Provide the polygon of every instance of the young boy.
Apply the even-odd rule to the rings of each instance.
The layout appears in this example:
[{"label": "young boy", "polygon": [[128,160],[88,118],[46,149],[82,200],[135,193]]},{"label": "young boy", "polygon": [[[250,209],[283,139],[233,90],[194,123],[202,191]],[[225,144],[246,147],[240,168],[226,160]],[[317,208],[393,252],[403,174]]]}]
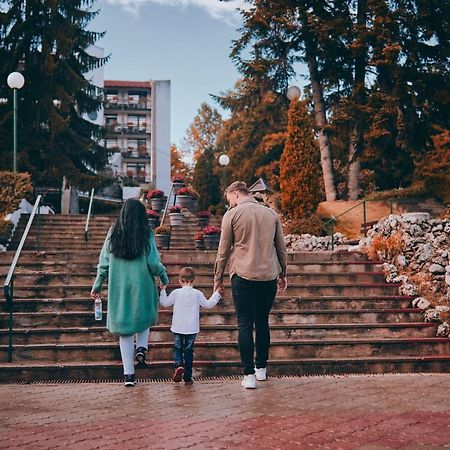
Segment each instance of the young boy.
[{"label": "young boy", "polygon": [[223,294],[223,290],[214,292],[208,301],[203,293],[193,287],[195,279],[195,270],[191,267],[185,267],[180,270],[179,277],[179,281],[181,288],[175,289],[168,297],[165,288],[167,286],[162,286],[160,294],[160,302],[162,306],[167,307],[173,305],[173,313],[171,330],[174,335],[174,358],[175,370],[172,378],[174,382],[179,382],[183,379],[186,384],[192,384],[193,349],[196,336],[199,331],[199,312],[200,306],[211,308],[217,304]]}]

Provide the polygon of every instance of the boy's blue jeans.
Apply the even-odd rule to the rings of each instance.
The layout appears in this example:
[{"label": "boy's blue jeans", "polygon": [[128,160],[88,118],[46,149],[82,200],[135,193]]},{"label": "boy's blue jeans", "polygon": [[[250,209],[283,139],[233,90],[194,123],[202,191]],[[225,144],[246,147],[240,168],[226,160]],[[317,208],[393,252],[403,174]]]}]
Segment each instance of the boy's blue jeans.
[{"label": "boy's blue jeans", "polygon": [[193,354],[194,343],[196,338],[196,334],[186,334],[174,333],[174,360],[175,368],[180,366],[184,366],[184,372],[183,379],[187,381],[191,380],[192,376]]}]

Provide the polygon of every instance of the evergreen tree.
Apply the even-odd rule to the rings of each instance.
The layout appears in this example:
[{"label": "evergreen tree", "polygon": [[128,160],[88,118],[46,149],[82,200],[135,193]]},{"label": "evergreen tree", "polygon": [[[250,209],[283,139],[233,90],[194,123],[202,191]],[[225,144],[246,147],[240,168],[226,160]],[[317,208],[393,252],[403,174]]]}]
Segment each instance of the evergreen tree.
[{"label": "evergreen tree", "polygon": [[104,64],[108,58],[98,58],[89,54],[89,48],[104,34],[86,30],[87,26],[98,12],[93,10],[94,0],[29,0],[25,2],[17,0],[0,1],[4,13],[0,21],[0,97],[8,97],[9,103],[0,108],[0,165],[7,168],[11,167],[12,127],[11,109],[12,93],[5,83],[8,73],[19,70],[25,76],[25,86],[19,91],[18,156],[18,169],[31,173],[35,184],[61,186],[63,175],[73,184],[87,188],[97,180],[96,172],[107,163],[107,151],[100,144],[102,128],[85,119],[83,115],[96,112],[101,107],[102,93],[84,77],[86,73]]},{"label": "evergreen tree", "polygon": [[322,199],[321,178],[319,155],[313,133],[311,119],[307,109],[307,101],[301,101],[293,100],[289,109],[288,128],[286,143],[280,162],[280,173],[281,205],[284,213],[293,220],[303,222],[310,220]]},{"label": "evergreen tree", "polygon": [[199,193],[198,206],[200,210],[206,210],[211,206],[216,206],[221,202],[220,183],[218,175],[214,171],[215,167],[217,164],[214,150],[208,147],[199,157],[194,169],[193,180],[193,188]]}]

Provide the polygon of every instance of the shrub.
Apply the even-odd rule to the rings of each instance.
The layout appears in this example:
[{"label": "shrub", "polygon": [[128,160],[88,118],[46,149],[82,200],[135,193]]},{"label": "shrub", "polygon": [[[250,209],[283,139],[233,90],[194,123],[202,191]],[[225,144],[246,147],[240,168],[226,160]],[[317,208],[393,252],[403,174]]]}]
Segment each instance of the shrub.
[{"label": "shrub", "polygon": [[29,198],[32,191],[31,176],[27,173],[16,173],[5,171],[0,171],[0,219],[10,213],[14,212],[18,207],[22,198]]},{"label": "shrub", "polygon": [[374,236],[371,242],[371,245],[366,248],[365,250],[370,260],[376,260],[380,258],[380,255],[384,259],[391,260],[398,255],[402,253],[405,247],[405,243],[402,234],[397,232],[398,233],[394,233],[387,238],[385,238],[379,235]]},{"label": "shrub", "polygon": [[220,228],[213,226],[208,226],[204,228],[203,229],[202,231],[204,235],[220,235],[221,231]]},{"label": "shrub", "polygon": [[180,207],[175,205],[175,206],[170,207],[169,212],[170,213],[181,213],[181,209]]},{"label": "shrub", "polygon": [[200,211],[197,213],[197,217],[200,218],[210,218],[212,216],[211,212],[207,211]]},{"label": "shrub", "polygon": [[160,226],[155,228],[154,232],[155,236],[156,234],[160,234],[171,235],[171,228],[167,226]]},{"label": "shrub", "polygon": [[203,240],[204,235],[203,232],[200,231],[198,232],[194,235],[194,240]]},{"label": "shrub", "polygon": [[149,218],[159,219],[159,215],[156,211],[150,210],[148,210],[146,211]]},{"label": "shrub", "polygon": [[148,192],[146,196],[147,200],[150,200],[154,198],[162,198],[164,197],[164,193],[162,190],[154,189]]}]

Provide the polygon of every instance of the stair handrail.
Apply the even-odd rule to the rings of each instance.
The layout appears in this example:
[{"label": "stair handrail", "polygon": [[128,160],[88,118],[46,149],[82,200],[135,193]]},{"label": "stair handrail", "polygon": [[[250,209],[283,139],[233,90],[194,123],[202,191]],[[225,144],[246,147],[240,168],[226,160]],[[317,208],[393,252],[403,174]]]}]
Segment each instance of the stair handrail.
[{"label": "stair handrail", "polygon": [[[388,201],[390,208],[390,214],[394,213],[393,212],[393,202],[396,197],[392,197],[392,198],[380,200],[376,199],[368,199],[366,198],[361,201],[355,205],[336,216],[332,216],[330,219],[323,223],[323,228],[326,232],[327,236],[331,236],[331,246],[333,252],[334,250],[334,228],[338,218],[346,214],[350,211],[363,204],[363,225],[367,222],[366,202],[375,201]],[[364,231],[364,235],[367,236],[367,230],[365,227]],[[331,235],[329,231],[331,227]]]},{"label": "stair handrail", "polygon": [[176,200],[176,195],[175,193],[173,184],[172,183],[169,193],[164,210],[161,221],[161,225],[165,224],[164,223],[165,218],[170,201],[172,193],[174,193],[174,197]]},{"label": "stair handrail", "polygon": [[86,243],[88,242],[89,238],[89,222],[90,220],[93,203],[94,193],[94,188],[92,188],[90,198],[88,210],[85,227],[84,234],[84,238]]},{"label": "stair handrail", "polygon": [[[40,212],[40,203],[43,195],[38,195],[35,202],[27,224],[18,247],[15,254],[7,275],[3,288],[4,296],[6,300],[9,311],[9,322],[8,349],[8,362],[12,362],[12,328],[13,322],[14,282],[15,269],[23,247],[37,211],[38,211],[38,222],[39,224]],[[39,250],[39,230],[38,228],[37,243],[37,250]]]}]

